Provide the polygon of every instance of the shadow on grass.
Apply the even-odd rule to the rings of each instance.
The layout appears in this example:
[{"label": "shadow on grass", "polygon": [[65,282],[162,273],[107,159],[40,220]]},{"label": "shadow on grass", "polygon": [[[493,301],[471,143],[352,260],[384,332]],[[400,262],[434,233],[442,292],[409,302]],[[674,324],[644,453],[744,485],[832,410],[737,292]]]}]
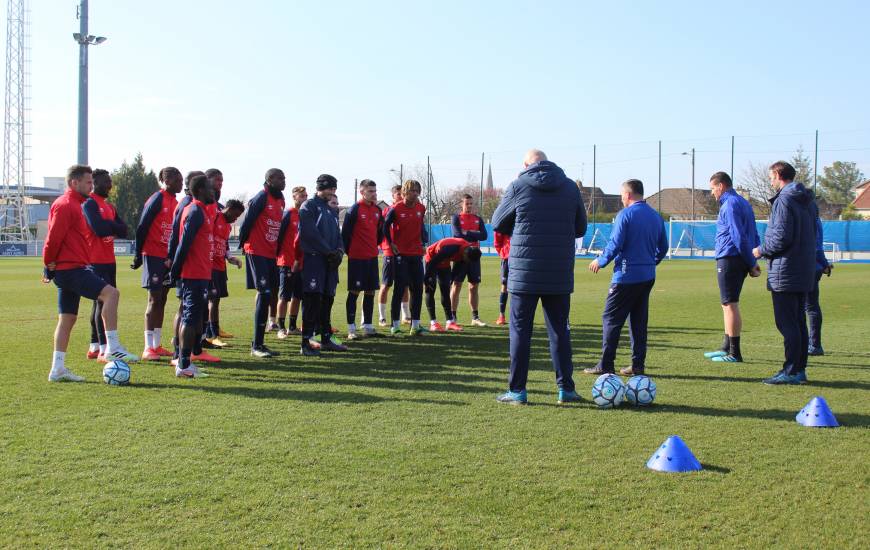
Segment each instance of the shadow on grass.
[{"label": "shadow on grass", "polygon": [[360,404],[367,404],[391,402],[405,402],[421,404],[456,406],[466,406],[467,404],[461,401],[409,398],[398,398],[377,396],[363,393],[339,391],[320,391],[292,390],[241,386],[231,387],[184,384],[180,384],[173,386],[154,384],[134,384],[132,388],[150,388],[191,390],[226,395],[232,395],[260,399],[274,399],[329,404],[339,403]]},{"label": "shadow on grass", "polygon": [[[683,380],[706,381],[741,382],[748,383],[761,383],[763,377],[745,377],[722,375],[695,375],[673,374],[659,374],[651,371],[650,376],[655,378]],[[850,381],[835,381],[815,380],[811,378],[805,386],[810,387],[822,387],[836,389],[853,389],[866,390],[870,389],[870,384],[864,382]],[[810,375],[812,375],[810,368]]]},{"label": "shadow on grass", "polygon": [[[719,417],[748,418],[794,422],[798,411],[790,411],[775,409],[747,409],[741,408],[729,409],[673,404],[656,404],[650,407],[626,409],[640,414],[657,413],[672,413]],[[870,427],[870,415],[851,413],[839,413],[835,411],[835,415],[840,424],[849,427]]]},{"label": "shadow on grass", "polygon": [[706,471],[721,474],[727,474],[731,472],[731,469],[723,467],[713,465],[709,464],[701,463],[703,470]]}]

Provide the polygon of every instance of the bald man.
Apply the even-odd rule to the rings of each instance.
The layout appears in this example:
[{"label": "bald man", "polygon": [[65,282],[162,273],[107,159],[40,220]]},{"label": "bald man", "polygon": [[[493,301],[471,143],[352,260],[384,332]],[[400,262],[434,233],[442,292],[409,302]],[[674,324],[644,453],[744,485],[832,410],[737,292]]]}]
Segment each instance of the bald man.
[{"label": "bald man", "polygon": [[570,295],[573,289],[575,239],[585,235],[587,223],[584,205],[576,184],[540,150],[533,149],[526,154],[523,172],[508,186],[492,220],[493,230],[511,237],[511,258],[507,286],[511,295],[510,326],[510,371],[508,391],[498,397],[498,402],[519,405],[527,403],[526,389],[533,322],[538,301],[542,301],[558,391],[557,403],[579,402],[573,379],[572,355],[569,331]]}]

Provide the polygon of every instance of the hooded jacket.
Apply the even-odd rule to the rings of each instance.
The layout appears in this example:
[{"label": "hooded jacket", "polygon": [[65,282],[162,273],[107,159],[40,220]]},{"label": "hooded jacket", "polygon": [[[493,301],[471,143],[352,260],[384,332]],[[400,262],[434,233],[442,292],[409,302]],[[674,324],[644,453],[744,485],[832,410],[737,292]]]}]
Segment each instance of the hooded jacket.
[{"label": "hooded jacket", "polygon": [[815,217],[811,206],[813,199],[812,193],[800,183],[792,182],[786,185],[770,200],[772,207],[768,226],[761,249],[761,255],[768,259],[768,272],[767,285],[769,290],[776,292],[809,292],[815,283],[816,251],[816,236]]},{"label": "hooded jacket", "polygon": [[510,267],[508,288],[511,293],[547,295],[572,293],[574,286],[575,238],[582,237],[586,231],[587,223],[585,207],[576,184],[566,176],[563,170],[550,161],[541,161],[530,166],[514,181],[507,187],[502,200],[492,217],[493,229],[510,237]]}]

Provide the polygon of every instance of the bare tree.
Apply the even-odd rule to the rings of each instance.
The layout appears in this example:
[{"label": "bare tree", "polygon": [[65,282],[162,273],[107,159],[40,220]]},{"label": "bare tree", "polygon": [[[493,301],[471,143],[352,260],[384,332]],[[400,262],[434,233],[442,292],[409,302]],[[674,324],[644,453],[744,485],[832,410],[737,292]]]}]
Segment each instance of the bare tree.
[{"label": "bare tree", "polygon": [[[420,200],[426,205],[428,218],[432,224],[449,223],[451,214],[447,214],[448,208],[446,201],[443,197],[443,191],[440,191],[434,176],[434,174],[427,174],[427,166],[422,164],[418,164],[404,168],[402,176],[406,180],[417,180],[421,185],[422,191]],[[392,182],[391,185],[402,184],[399,173],[394,171],[391,175]]]}]

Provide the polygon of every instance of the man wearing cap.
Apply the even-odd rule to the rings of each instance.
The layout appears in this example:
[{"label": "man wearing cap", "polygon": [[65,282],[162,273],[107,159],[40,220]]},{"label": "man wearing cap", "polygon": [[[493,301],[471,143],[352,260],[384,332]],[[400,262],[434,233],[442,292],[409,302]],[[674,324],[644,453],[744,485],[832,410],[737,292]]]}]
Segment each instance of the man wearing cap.
[{"label": "man wearing cap", "polygon": [[[303,322],[300,354],[304,356],[319,356],[321,351],[346,351],[346,347],[333,340],[331,322],[331,311],[338,281],[338,268],[341,263],[344,253],[337,215],[330,205],[330,200],[334,197],[337,186],[336,178],[328,174],[322,174],[317,178],[315,196],[305,201],[299,209],[299,245],[304,254],[302,271],[303,299]],[[321,342],[320,350],[312,348],[311,342],[316,330],[320,330]]]}]

